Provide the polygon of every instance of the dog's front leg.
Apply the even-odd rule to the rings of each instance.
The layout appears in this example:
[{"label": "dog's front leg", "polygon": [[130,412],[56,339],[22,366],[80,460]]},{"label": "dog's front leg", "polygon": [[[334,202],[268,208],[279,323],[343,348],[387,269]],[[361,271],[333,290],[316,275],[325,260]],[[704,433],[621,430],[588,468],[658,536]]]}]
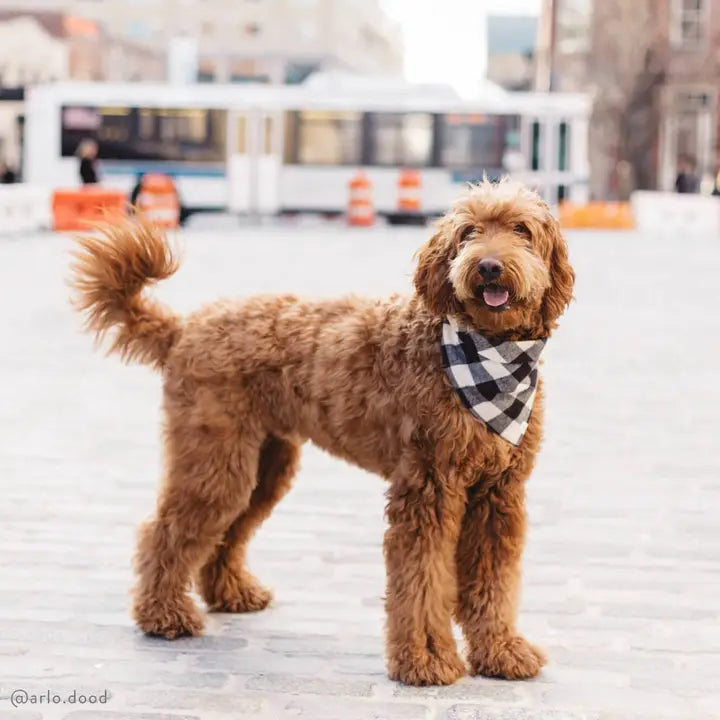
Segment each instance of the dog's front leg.
[{"label": "dog's front leg", "polygon": [[457,550],[458,588],[457,618],[462,627],[468,646],[468,657],[471,673],[510,679],[524,679],[537,675],[545,661],[543,653],[518,634],[516,628],[520,583],[521,561],[526,525],[524,479],[508,472],[495,483],[471,493],[466,510]]},{"label": "dog's front leg", "polygon": [[458,483],[454,485],[452,477],[441,477],[433,468],[418,462],[406,462],[401,464],[392,480],[388,493],[387,514],[389,524],[384,543],[387,577],[386,601],[388,670],[391,678],[412,685],[450,685],[466,671],[458,655],[451,627],[457,589],[454,556],[465,504],[465,489]]}]

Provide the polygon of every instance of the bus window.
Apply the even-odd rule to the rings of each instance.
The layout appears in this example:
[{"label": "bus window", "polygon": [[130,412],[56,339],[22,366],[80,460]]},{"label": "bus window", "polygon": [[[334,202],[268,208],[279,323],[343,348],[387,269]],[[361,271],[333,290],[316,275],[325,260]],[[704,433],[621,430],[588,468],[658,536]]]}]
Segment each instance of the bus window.
[{"label": "bus window", "polygon": [[505,147],[505,133],[501,116],[465,115],[452,114],[444,116],[443,123],[441,160],[444,167],[463,169],[468,168],[495,170],[501,170],[503,166],[503,155]]},{"label": "bus window", "polygon": [[61,142],[63,158],[73,156],[82,140],[89,138],[95,139],[99,146],[99,156],[102,160],[200,162],[225,162],[226,111],[189,108],[102,108],[66,106],[62,108]]},{"label": "bus window", "polygon": [[288,113],[286,120],[286,163],[329,165],[355,165],[360,163],[361,157],[362,113],[356,112],[333,111],[304,111]]},{"label": "bus window", "polygon": [[431,164],[432,158],[433,126],[433,116],[426,113],[375,113],[370,115],[371,151],[371,164],[395,166],[427,166]]},{"label": "bus window", "polygon": [[443,166],[460,171],[466,171],[465,175],[472,180],[479,180],[485,172],[491,179],[497,179],[507,172],[513,172],[521,169],[524,164],[519,146],[519,116],[508,115],[449,114],[442,117],[442,131],[440,135],[441,150],[440,157]]},{"label": "bus window", "polygon": [[155,133],[155,114],[151,111],[147,109],[142,109],[139,111],[138,128],[139,137],[144,140],[151,139]]}]

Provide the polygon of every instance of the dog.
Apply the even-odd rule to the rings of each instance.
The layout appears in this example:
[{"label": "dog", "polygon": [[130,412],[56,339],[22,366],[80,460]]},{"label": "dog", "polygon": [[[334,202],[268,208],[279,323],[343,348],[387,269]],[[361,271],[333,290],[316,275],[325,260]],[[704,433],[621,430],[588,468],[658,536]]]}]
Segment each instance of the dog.
[{"label": "dog", "polygon": [[[533,678],[545,662],[544,654],[517,633],[516,623],[525,528],[525,486],[541,442],[543,406],[542,384],[537,375],[537,349],[550,337],[573,292],[574,274],[558,223],[537,193],[509,180],[472,186],[438,222],[433,235],[418,251],[413,294],[382,300],[353,297],[314,301],[284,295],[215,302],[183,318],[144,294],[147,284],[172,276],[179,264],[162,231],[137,218],[105,225],[77,240],[72,271],[75,302],[91,332],[112,338],[111,348],[126,360],[149,364],[163,375],[165,472],[155,516],[141,527],[135,561],[134,620],[145,633],[170,639],[203,631],[203,615],[188,594],[194,583],[211,611],[238,613],[262,610],[272,596],[246,568],[247,541],[288,489],[297,470],[301,446],[309,439],[322,449],[388,480],[384,553],[386,564],[386,651],[389,678],[411,685],[449,685],[465,673],[512,679]],[[461,626],[467,646],[467,666],[458,653],[452,632],[453,619]],[[492,359],[508,349],[521,357],[517,362]]]}]

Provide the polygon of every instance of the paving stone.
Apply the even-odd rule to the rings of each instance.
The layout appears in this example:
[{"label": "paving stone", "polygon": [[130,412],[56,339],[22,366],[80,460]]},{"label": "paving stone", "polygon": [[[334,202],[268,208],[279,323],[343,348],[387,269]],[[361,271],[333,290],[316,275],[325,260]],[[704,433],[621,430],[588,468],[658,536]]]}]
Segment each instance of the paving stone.
[{"label": "paving stone", "polygon": [[578,712],[558,710],[524,708],[520,707],[504,708],[489,708],[478,705],[453,705],[444,716],[448,720],[600,720],[599,713],[582,711]]},{"label": "paving stone", "polygon": [[373,686],[372,682],[345,678],[344,677],[328,678],[305,677],[283,674],[259,675],[247,679],[246,686],[250,691],[264,691],[270,693],[300,694],[307,695],[353,696],[370,697]]},{"label": "paving stone", "polygon": [[243,697],[242,693],[223,694],[206,692],[186,692],[175,690],[163,690],[149,694],[146,690],[136,690],[122,694],[123,702],[130,707],[155,708],[164,709],[201,711],[205,714],[213,712],[218,713],[235,713],[239,718],[252,714],[258,714],[262,711],[265,704],[262,698],[253,698]]},{"label": "paving stone", "polygon": [[201,716],[191,715],[166,714],[152,713],[137,713],[87,710],[89,711],[75,711],[65,716],[64,720],[201,720]]},{"label": "paving stone", "polygon": [[304,720],[425,720],[431,718],[431,708],[426,705],[419,704],[393,703],[359,701],[352,699],[344,699],[341,705],[315,699],[302,699],[298,698],[290,701],[281,708],[279,718],[300,718]]}]

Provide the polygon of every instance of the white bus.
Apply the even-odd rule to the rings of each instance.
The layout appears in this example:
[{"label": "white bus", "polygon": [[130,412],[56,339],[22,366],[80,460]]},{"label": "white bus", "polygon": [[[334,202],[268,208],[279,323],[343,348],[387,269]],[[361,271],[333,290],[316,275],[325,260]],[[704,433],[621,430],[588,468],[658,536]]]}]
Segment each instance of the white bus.
[{"label": "white bus", "polygon": [[373,199],[378,213],[389,214],[397,208],[397,180],[400,169],[413,168],[420,172],[422,209],[427,215],[443,212],[463,184],[486,175],[491,178],[509,174],[538,189],[551,204],[563,199],[582,201],[587,198],[587,134],[590,105],[588,95],[507,93],[494,86],[482,100],[463,101],[447,86],[422,86],[333,74],[315,76],[300,86],[124,84],[58,84],[34,87],[26,93],[25,176],[27,182],[55,187],[78,184],[77,146],[87,137],[97,140],[103,184],[129,191],[143,172],[160,171],[175,176],[183,204],[191,210],[226,210],[237,213],[342,212],[347,205],[349,180],[361,167],[373,183]]}]

